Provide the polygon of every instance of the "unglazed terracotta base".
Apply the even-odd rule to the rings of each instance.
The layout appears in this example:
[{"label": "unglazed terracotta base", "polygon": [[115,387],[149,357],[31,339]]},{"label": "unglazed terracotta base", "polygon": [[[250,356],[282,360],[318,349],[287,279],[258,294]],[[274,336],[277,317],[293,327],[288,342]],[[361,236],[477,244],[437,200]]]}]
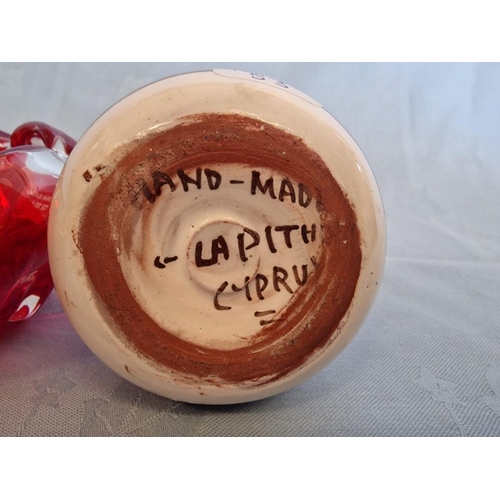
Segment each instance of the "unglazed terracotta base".
[{"label": "unglazed terracotta base", "polygon": [[381,279],[385,253],[385,223],[379,192],[368,164],[351,137],[318,103],[281,82],[237,71],[220,70],[176,76],[145,87],[116,104],[93,124],[71,153],[53,199],[49,227],[49,249],[52,274],[61,301],[77,332],[97,356],[123,377],[145,389],[179,401],[212,404],[227,404],[255,400],[279,393],[307,379],[331,361],[359,329],[373,301]]}]

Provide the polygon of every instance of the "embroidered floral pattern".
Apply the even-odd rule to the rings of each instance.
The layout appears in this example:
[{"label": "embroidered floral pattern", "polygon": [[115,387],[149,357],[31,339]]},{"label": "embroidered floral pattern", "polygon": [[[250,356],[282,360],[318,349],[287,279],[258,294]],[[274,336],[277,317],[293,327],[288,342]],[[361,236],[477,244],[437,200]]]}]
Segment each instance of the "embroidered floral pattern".
[{"label": "embroidered floral pattern", "polygon": [[494,412],[500,417],[500,366],[490,366],[486,369],[485,376],[494,394],[486,394],[481,397],[482,401]]},{"label": "embroidered floral pattern", "polygon": [[198,418],[203,414],[197,407],[163,398],[147,392],[122,379],[109,398],[97,398],[84,401],[84,414],[80,432],[80,436],[113,436],[150,435],[185,435],[192,431],[193,418]]},{"label": "embroidered floral pattern", "polygon": [[455,394],[455,384],[444,379],[438,378],[427,369],[422,366],[420,374],[416,381],[424,389],[429,392],[432,398],[436,401],[444,405],[448,410],[451,416],[457,425],[462,436],[465,435],[463,423],[460,421],[456,412],[456,407],[465,404],[457,398]]},{"label": "embroidered floral pattern", "polygon": [[35,393],[32,399],[32,404],[28,414],[21,423],[18,433],[19,437],[25,434],[37,413],[42,406],[58,409],[60,405],[60,397],[65,393],[77,385],[71,380],[67,378],[61,369],[44,380],[34,382]]}]

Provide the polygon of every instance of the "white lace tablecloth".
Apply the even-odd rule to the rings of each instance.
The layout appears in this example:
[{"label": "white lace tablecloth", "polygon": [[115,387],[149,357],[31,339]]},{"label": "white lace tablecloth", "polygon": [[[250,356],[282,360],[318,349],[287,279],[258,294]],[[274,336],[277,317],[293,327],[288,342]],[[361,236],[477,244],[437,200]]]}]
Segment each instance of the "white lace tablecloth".
[{"label": "white lace tablecloth", "polygon": [[256,71],[295,86],[323,104],[355,138],[374,170],[384,199],[388,226],[388,255],[384,280],[374,307],[356,338],[332,364],[301,386],[267,400],[228,407],[210,407],[177,403],[145,392],[118,377],[88,350],[69,323],[55,293],[31,321],[0,328],[0,436],[121,436],[152,435],[175,436],[241,435],[248,436],[473,436],[500,435],[500,65],[342,64],[218,64],[0,64],[0,130],[11,131],[23,121],[42,120],[77,138],[104,111],[123,96],[148,83],[181,72],[221,67]]}]

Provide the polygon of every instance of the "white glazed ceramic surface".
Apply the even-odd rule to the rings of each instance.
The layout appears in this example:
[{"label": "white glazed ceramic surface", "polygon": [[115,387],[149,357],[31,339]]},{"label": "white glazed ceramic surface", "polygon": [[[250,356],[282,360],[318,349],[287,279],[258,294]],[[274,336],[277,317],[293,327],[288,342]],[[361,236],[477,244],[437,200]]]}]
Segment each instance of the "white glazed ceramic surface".
[{"label": "white glazed ceramic surface", "polygon": [[[236,71],[218,70],[177,76],[149,85],[120,101],[97,120],[83,136],[68,159],[52,202],[49,229],[49,251],[51,268],[56,289],[67,314],[79,335],[94,353],[117,373],[140,387],[175,400],[209,404],[229,404],[264,398],[288,389],[310,377],[331,361],[357,332],[371,307],[380,283],[385,257],[385,222],[380,195],[368,163],[351,137],[318,103],[302,93],[269,78]],[[110,175],[133,141],[140,141],[173,128],[193,116],[215,113],[247,117],[261,123],[259,130],[276,128],[298,138],[321,158],[353,209],[359,232],[361,265],[353,297],[348,310],[327,341],[307,354],[301,362],[279,376],[271,371],[240,381],[223,376],[208,363],[204,375],[164,365],[130,342],[105,309],[116,313],[120,302],[103,304],[88,274],[79,235],[84,213],[101,183]],[[171,177],[172,185],[163,185],[160,195],[140,213],[128,206],[106,237],[113,243],[122,274],[138,306],[157,325],[181,341],[195,347],[202,365],[204,352],[216,352],[230,360],[234,353],[257,344],[262,327],[285,326],[303,288],[311,296],[315,295],[315,263],[322,260],[325,237],[321,207],[301,183],[264,166],[255,168],[236,162],[202,163],[199,172],[192,170]],[[258,176],[261,187],[267,179],[273,179],[274,196],[250,190],[257,180],[251,176]],[[123,225],[132,221],[128,247],[121,233]],[[301,319],[301,329],[310,319],[312,312]],[[140,335],[141,321],[134,325],[134,334]],[[111,203],[108,217],[114,217]],[[101,262],[104,274],[107,263]]]}]

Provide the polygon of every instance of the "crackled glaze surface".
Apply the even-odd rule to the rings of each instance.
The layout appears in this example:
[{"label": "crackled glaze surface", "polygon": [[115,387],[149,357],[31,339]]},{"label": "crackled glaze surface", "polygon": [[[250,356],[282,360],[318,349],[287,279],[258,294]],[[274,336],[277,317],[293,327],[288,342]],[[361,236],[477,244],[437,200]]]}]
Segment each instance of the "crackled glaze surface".
[{"label": "crackled glaze surface", "polygon": [[129,96],[101,117],[83,137],[69,160],[53,202],[49,239],[55,284],[75,329],[100,358],[125,377],[144,388],[175,399],[203,403],[231,403],[262,398],[289,388],[313,374],[334,357],[358,329],[374,297],[381,276],[385,246],[385,230],[379,194],[366,161],[347,134],[322,108],[280,82],[253,80],[251,75],[225,72],[184,75],[153,84]]}]

